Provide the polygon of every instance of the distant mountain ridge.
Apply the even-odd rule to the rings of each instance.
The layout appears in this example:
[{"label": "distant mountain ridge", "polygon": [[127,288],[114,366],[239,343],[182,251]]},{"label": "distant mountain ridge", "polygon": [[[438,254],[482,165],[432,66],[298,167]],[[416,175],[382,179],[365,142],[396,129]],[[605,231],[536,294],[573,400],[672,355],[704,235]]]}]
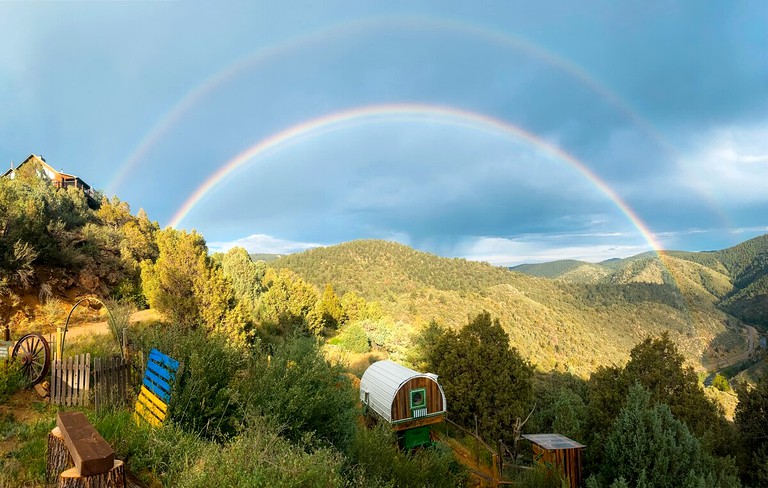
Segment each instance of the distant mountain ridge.
[{"label": "distant mountain ridge", "polygon": [[[518,267],[513,270],[460,259],[441,258],[394,242],[367,240],[314,249],[280,258],[269,266],[289,269],[319,288],[330,282],[339,294],[351,291],[369,300],[379,301],[385,311],[398,322],[394,327],[412,328],[433,320],[455,328],[465,324],[468,316],[487,310],[500,319],[514,345],[544,370],[563,369],[585,374],[602,365],[623,363],[632,347],[649,335],[669,331],[690,360],[701,368],[708,368],[732,353],[747,349],[743,324],[721,304],[735,296],[731,270],[740,270],[738,276],[762,276],[762,265],[742,263],[736,256],[759,260],[768,239],[744,245],[751,251],[724,250],[723,261],[710,252],[705,259],[692,259],[685,253],[664,253],[662,258],[648,254],[622,260],[596,264],[573,261]],[[543,278],[532,273],[555,276]],[[755,286],[750,282],[742,290]]]},{"label": "distant mountain ridge", "polygon": [[[711,272],[699,270],[702,285],[718,298],[720,307],[736,317],[763,330],[768,331],[768,233],[723,250],[698,252],[678,251],[664,251],[665,256],[687,261],[709,269]],[[528,264],[517,266],[512,269],[529,275],[561,280],[574,283],[619,283],[642,279],[642,273],[650,267],[661,263],[655,254],[644,254],[624,259],[614,259],[609,262],[593,263],[571,260],[565,260],[536,264]]]}]

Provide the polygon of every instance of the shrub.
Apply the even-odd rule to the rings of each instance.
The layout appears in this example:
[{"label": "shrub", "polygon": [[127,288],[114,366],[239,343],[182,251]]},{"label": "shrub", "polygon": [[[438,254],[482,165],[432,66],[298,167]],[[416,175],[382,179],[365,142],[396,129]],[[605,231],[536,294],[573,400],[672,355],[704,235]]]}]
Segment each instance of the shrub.
[{"label": "shrub", "polygon": [[112,447],[116,454],[116,457],[125,461],[130,470],[154,486],[159,483],[165,486],[177,486],[179,480],[184,478],[184,474],[197,460],[208,444],[197,435],[186,432],[173,422],[168,422],[157,428],[150,427],[143,423],[137,425],[132,418],[132,413],[124,410],[112,410],[99,415],[89,414],[90,420],[96,429]]},{"label": "shrub", "polygon": [[5,403],[12,394],[21,389],[27,386],[27,381],[23,374],[18,362],[10,362],[6,365],[0,365],[0,403]]},{"label": "shrub", "polygon": [[526,470],[522,470],[515,478],[515,486],[523,488],[569,488],[570,484],[567,477],[564,477],[558,469],[551,466],[543,465],[535,465],[532,469]]},{"label": "shrub", "polygon": [[207,334],[201,329],[191,330],[180,327],[157,323],[143,328],[134,328],[134,340],[138,347],[146,354],[154,347],[182,363],[172,394],[170,409],[170,417],[188,432],[195,433],[207,438],[217,438],[234,434],[238,423],[230,384],[246,364],[243,351],[231,346],[225,337],[218,334]]},{"label": "shrub", "polygon": [[353,322],[345,325],[339,330],[339,334],[328,342],[338,346],[352,353],[365,353],[371,350],[366,332],[358,322]]},{"label": "shrub", "polygon": [[466,471],[455,459],[450,449],[441,443],[432,447],[405,453],[397,447],[394,433],[386,425],[379,425],[371,429],[361,428],[356,432],[349,458],[349,470],[360,486],[433,487],[449,487],[464,486],[466,482]]},{"label": "shrub", "polygon": [[712,381],[712,386],[716,388],[721,391],[726,392],[731,390],[730,384],[726,378],[718,373],[715,376]]},{"label": "shrub", "polygon": [[277,346],[273,356],[262,353],[254,354],[246,370],[235,386],[240,413],[244,417],[254,413],[271,418],[283,427],[283,434],[289,439],[295,441],[306,440],[308,436],[315,437],[321,444],[330,443],[344,452],[352,439],[357,411],[356,395],[341,367],[326,361],[314,338],[304,337],[294,337]]},{"label": "shrub", "polygon": [[183,487],[236,486],[261,487],[315,487],[320,488],[344,486],[344,482],[341,476],[342,457],[332,449],[305,450],[305,446],[292,444],[278,435],[278,429],[262,418],[256,418],[248,421],[248,428],[226,445],[222,446],[212,443],[207,446],[194,464],[190,466],[178,480],[176,486]]}]

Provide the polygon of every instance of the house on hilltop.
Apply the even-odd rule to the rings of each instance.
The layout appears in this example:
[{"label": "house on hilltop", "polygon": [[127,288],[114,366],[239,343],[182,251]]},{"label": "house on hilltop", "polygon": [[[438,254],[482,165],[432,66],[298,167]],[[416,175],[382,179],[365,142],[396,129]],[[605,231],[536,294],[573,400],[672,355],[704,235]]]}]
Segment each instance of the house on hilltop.
[{"label": "house on hilltop", "polygon": [[98,205],[97,196],[91,186],[78,177],[55,169],[47,163],[43,157],[32,154],[16,167],[12,164],[10,169],[1,176],[13,179],[18,171],[25,165],[34,164],[38,166],[38,176],[43,177],[47,177],[52,183],[55,188],[60,188],[64,189],[72,187],[82,190],[88,198],[90,204]]}]

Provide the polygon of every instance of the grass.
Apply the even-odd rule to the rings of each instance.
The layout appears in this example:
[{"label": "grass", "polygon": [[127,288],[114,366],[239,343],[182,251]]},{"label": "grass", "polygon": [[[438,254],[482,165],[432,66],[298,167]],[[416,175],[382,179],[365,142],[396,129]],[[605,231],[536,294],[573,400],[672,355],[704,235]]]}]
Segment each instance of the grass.
[{"label": "grass", "polygon": [[8,451],[3,453],[0,459],[0,486],[43,486],[45,482],[47,433],[55,426],[55,421],[51,419],[26,422],[19,422],[12,416],[7,416],[0,421],[0,433],[4,441],[14,446]]}]

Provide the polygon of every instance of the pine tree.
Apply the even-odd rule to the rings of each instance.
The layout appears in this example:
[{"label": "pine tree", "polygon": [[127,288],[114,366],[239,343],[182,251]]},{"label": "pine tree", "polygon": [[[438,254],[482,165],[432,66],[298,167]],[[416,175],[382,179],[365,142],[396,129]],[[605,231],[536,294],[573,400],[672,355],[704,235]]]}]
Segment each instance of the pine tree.
[{"label": "pine tree", "polygon": [[448,332],[437,341],[432,352],[427,354],[429,368],[439,375],[447,397],[449,416],[461,424],[474,429],[476,420],[480,434],[492,443],[501,438],[511,443],[516,419],[525,416],[530,408],[533,394],[532,385],[533,367],[524,360],[515,348],[510,348],[508,336],[497,320],[492,320],[489,312],[483,312],[457,333]]}]

